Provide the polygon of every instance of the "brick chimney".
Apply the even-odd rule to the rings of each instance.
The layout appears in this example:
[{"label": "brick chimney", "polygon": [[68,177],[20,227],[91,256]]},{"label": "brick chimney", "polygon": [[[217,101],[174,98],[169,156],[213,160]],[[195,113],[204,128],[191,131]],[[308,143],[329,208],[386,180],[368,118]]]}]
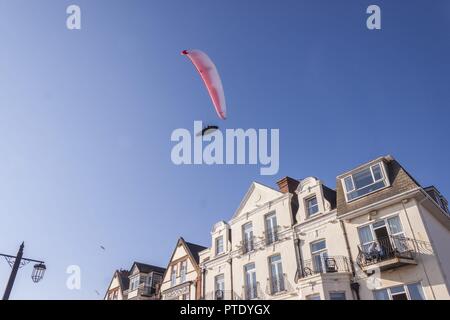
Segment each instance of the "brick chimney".
[{"label": "brick chimney", "polygon": [[298,202],[298,197],[296,193],[295,192],[297,188],[300,183],[301,182],[297,180],[290,177],[285,177],[278,181],[277,183],[281,192],[284,193],[289,193],[293,194],[291,201],[291,208],[293,217],[293,221],[296,221],[296,214],[298,210],[299,207]]},{"label": "brick chimney", "polygon": [[297,180],[290,177],[284,177],[277,182],[279,188],[282,193],[294,193],[298,186],[300,182]]}]

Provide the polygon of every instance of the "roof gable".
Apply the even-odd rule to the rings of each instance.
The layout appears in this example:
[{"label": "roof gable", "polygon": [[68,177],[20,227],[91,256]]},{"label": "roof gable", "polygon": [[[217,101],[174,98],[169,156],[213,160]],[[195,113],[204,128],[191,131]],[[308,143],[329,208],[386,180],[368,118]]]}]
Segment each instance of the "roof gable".
[{"label": "roof gable", "polygon": [[129,288],[129,280],[128,275],[129,277],[129,272],[126,270],[116,270],[112,278],[104,297],[105,300],[107,296],[109,291],[113,289],[118,288],[119,288],[123,296],[123,292]]},{"label": "roof gable", "polygon": [[262,206],[266,203],[274,200],[278,198],[283,195],[283,193],[271,188],[256,182],[253,182],[247,192],[240,204],[232,218],[233,220],[243,214],[250,212]]},{"label": "roof gable", "polygon": [[180,237],[174,250],[169,261],[168,266],[164,274],[164,279],[165,279],[170,266],[172,262],[177,260],[182,257],[187,256],[197,271],[200,272],[199,263],[199,252],[200,252],[208,248],[203,246],[187,242],[181,237]]}]

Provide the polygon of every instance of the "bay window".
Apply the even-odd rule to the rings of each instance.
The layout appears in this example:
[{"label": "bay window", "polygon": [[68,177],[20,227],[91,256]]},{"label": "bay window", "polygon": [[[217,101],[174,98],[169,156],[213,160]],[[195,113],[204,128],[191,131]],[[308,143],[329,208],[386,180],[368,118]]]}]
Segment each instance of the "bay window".
[{"label": "bay window", "polygon": [[130,291],[133,291],[138,289],[140,282],[140,276],[139,274],[135,276],[133,276],[130,280]]}]

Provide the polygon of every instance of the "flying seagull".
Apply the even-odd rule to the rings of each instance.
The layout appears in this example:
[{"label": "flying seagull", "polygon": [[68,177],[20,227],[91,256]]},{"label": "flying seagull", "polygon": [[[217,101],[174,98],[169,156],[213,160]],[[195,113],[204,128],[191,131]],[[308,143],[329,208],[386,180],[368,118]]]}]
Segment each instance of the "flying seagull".
[{"label": "flying seagull", "polygon": [[206,136],[214,132],[219,129],[219,127],[214,125],[209,125],[202,129],[202,131],[198,133],[197,134],[198,138],[200,136]]}]

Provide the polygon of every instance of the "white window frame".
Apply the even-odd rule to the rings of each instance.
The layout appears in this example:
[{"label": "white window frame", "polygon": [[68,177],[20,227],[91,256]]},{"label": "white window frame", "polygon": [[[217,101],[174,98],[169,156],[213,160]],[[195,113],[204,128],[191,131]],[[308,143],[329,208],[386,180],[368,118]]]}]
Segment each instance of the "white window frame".
[{"label": "white window frame", "polygon": [[[380,219],[366,223],[357,227],[357,230],[359,243],[364,249],[364,246],[369,245],[376,241],[376,237],[375,230],[379,228],[374,228],[373,225],[377,223],[382,221],[384,222],[384,226],[387,230],[388,234],[389,237],[393,237],[403,235],[401,236],[406,237],[405,232],[404,225],[398,213],[392,215],[390,215]],[[368,226],[370,226],[369,227],[371,234],[373,240],[369,242],[363,244],[359,234],[359,229],[363,228]],[[391,229],[388,220],[394,218],[397,217],[400,223],[402,230],[401,232],[393,233],[392,234]]]},{"label": "white window frame", "polygon": [[[130,279],[130,291],[134,291],[138,289],[140,284],[140,274],[135,274],[137,275],[133,275]],[[137,281],[137,286],[136,284]]]},{"label": "white window frame", "polygon": [[[313,195],[308,197],[304,200],[305,205],[307,218],[311,218],[317,216],[320,212],[319,204],[317,195]],[[310,214],[309,209],[309,203],[314,199],[316,199],[316,205],[312,207],[317,207],[317,211],[314,213]]]},{"label": "white window frame", "polygon": [[[382,162],[378,162],[362,168],[356,171],[341,178],[341,184],[343,188],[346,201],[348,203],[355,201],[371,194],[377,192],[386,188],[390,187],[390,182],[387,174],[387,170],[386,165]],[[349,193],[357,190],[355,187],[355,183],[353,177],[354,175],[368,169],[369,169],[371,173],[374,182],[364,187],[365,188],[369,186],[377,183],[384,180],[385,186],[379,189],[372,191],[360,196],[351,199],[347,198]],[[382,175],[382,178],[378,180],[375,179],[375,176],[373,171],[373,167],[375,167],[379,164]],[[347,190],[347,187],[345,181],[348,178],[350,178],[352,182],[353,188],[352,190]]]},{"label": "white window frame", "polygon": [[[254,235],[254,227],[252,222],[247,222],[249,223],[245,223],[242,227],[243,243],[243,244],[245,248],[246,254],[255,250]],[[246,230],[246,226],[251,226],[250,231],[247,232]],[[247,234],[249,234],[248,238],[247,235]],[[248,240],[247,242],[245,241]]]},{"label": "white window frame", "polygon": [[[320,257],[320,265],[321,271],[322,273],[326,273],[326,260],[328,257],[328,251],[326,239],[320,239],[310,243],[311,261],[313,265],[314,268],[318,266],[315,266],[316,261],[315,258],[316,256]],[[320,242],[324,242],[325,246],[323,249],[318,249],[320,250],[313,251],[313,245]],[[313,270],[316,271],[320,271],[318,270]]]},{"label": "white window frame", "polygon": [[267,242],[268,244],[272,244],[278,241],[278,233],[277,235],[278,229],[278,221],[277,216],[275,211],[266,214],[265,217],[265,225],[267,238]]},{"label": "white window frame", "polygon": [[[254,262],[244,265],[244,286],[246,294],[245,293],[245,298],[250,300],[257,299],[258,297],[258,283],[256,273],[256,264]],[[248,297],[247,295],[250,289],[250,292],[251,290],[253,296],[252,297]],[[248,265],[249,266],[252,265],[252,269],[247,269]],[[251,279],[249,284],[248,279]],[[251,286],[249,289],[249,285]]]},{"label": "white window frame", "polygon": [[[269,271],[271,282],[271,290],[273,294],[281,293],[282,292],[286,291],[286,289],[284,281],[284,277],[282,259],[281,254],[275,254],[277,255],[273,255],[268,258],[269,266]],[[278,286],[275,289],[273,285],[275,282],[273,281],[277,281]],[[276,274],[273,273],[273,268],[275,265]],[[277,261],[273,261],[274,258],[279,258]],[[281,270],[281,275],[280,272],[280,268]]]},{"label": "white window frame", "polygon": [[[407,298],[408,301],[412,301],[409,290],[408,286],[410,285],[417,284],[421,286],[422,291],[424,299],[425,300],[427,300],[426,294],[421,281],[417,282],[413,282],[404,284],[395,285],[393,286],[375,290],[373,290],[374,299],[375,297],[375,292],[377,291],[386,290],[388,294],[389,300],[393,301],[393,296],[391,292],[391,289],[396,287],[403,286],[404,293],[406,294]],[[394,296],[400,294],[398,293],[396,294],[394,294]]]},{"label": "white window frame", "polygon": [[187,270],[187,260],[185,260],[180,262],[180,284],[186,282]]},{"label": "white window frame", "polygon": [[[224,243],[224,236],[222,235],[215,238],[215,255],[217,256],[225,252]],[[220,240],[221,242],[221,250],[219,251],[220,246],[219,248],[218,244]]]},{"label": "white window frame", "polygon": [[177,266],[175,265],[173,265],[171,269],[170,279],[171,287],[172,287],[176,286],[177,274]]},{"label": "white window frame", "polygon": [[214,299],[215,301],[217,297],[216,295],[218,291],[222,291],[222,295],[224,296],[225,292],[225,276],[222,272],[222,274],[216,275],[214,278]]}]

